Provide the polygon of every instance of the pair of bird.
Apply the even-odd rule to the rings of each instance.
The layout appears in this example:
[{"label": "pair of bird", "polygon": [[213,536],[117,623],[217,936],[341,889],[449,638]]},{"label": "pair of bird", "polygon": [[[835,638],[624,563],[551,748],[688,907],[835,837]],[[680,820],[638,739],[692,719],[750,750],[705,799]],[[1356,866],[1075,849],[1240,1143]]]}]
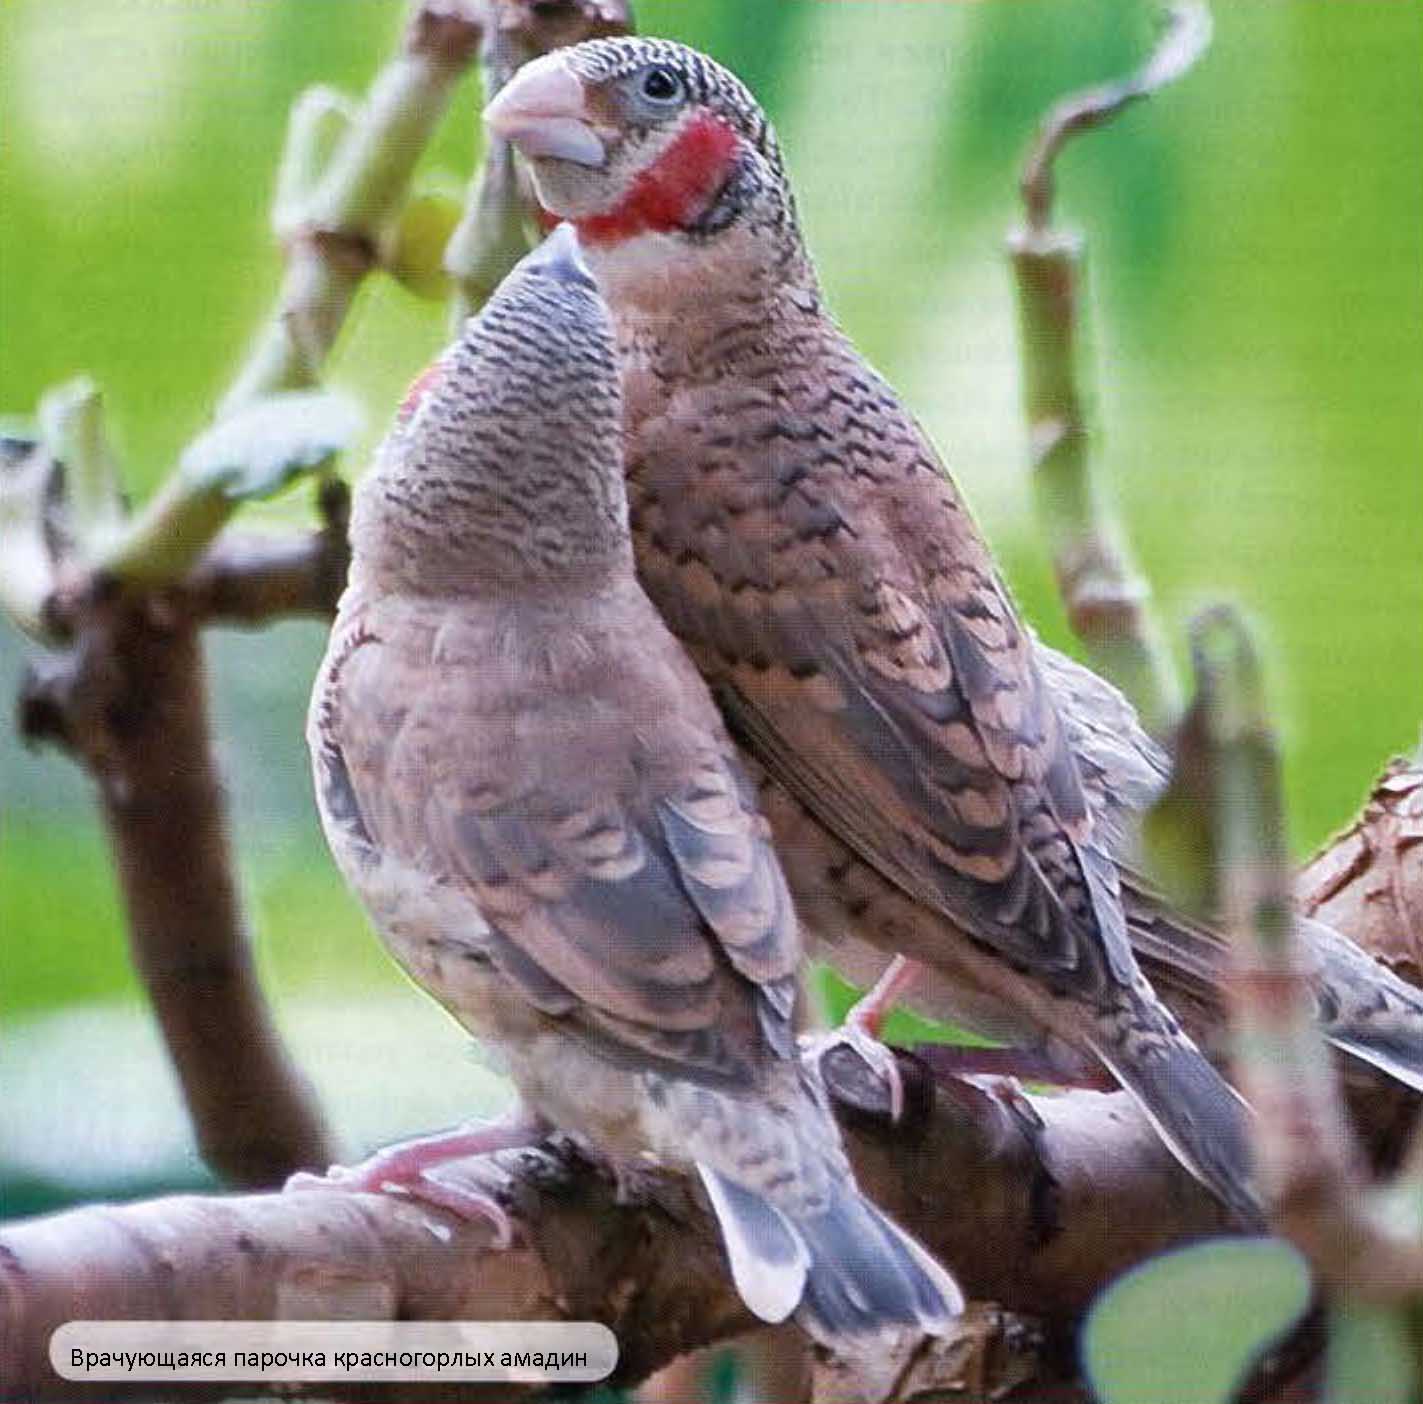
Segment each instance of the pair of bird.
[{"label": "pair of bird", "polygon": [[[488,108],[487,123],[526,157],[541,204],[565,223],[519,267],[414,390],[356,496],[351,577],[314,694],[309,732],[322,820],[335,857],[399,962],[504,1061],[527,1112],[505,1124],[384,1153],[336,1182],[374,1188],[393,1179],[464,1212],[501,1213],[428,1173],[438,1157],[515,1144],[558,1126],[628,1168],[650,1159],[698,1171],[719,1221],[736,1286],[752,1312],[840,1342],[892,1325],[940,1328],[963,1304],[952,1277],[857,1191],[820,1083],[797,1056],[805,935],[851,970],[899,952],[925,968],[919,993],[935,1012],[1035,1052],[1065,1079],[1107,1071],[1134,1094],[1174,1152],[1246,1225],[1257,1222],[1244,1106],[1140,973],[1132,938],[1160,914],[1128,919],[1117,853],[1125,827],[1161,784],[1165,764],[1110,686],[1037,642],[1020,621],[965,506],[922,430],[827,315],[771,124],[741,81],[705,56],[663,39],[611,39],[554,52],[522,69]],[[1336,953],[1318,977],[1339,1040],[1415,1082],[1423,1060],[1423,1004],[1377,966]]]}]

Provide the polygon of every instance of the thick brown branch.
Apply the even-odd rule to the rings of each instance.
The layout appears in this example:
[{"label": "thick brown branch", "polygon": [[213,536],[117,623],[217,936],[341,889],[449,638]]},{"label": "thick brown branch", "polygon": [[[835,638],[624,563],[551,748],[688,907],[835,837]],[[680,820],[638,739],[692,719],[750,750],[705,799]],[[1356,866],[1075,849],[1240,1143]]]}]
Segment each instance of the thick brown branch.
[{"label": "thick brown branch", "polygon": [[152,609],[117,604],[92,606],[69,653],[42,678],[31,678],[22,712],[31,739],[56,739],[71,749],[95,778],[128,914],[132,957],[149,995],[178,1074],[204,1157],[216,1172],[237,1185],[262,1186],[278,1183],[296,1166],[325,1166],[335,1154],[310,1090],[289,1061],[261,995],[230,863],[224,798],[207,741],[207,699],[200,639],[190,622],[155,618]]},{"label": "thick brown branch", "polygon": [[349,561],[347,530],[349,491],[343,481],[334,477],[323,484],[320,503],[325,525],[318,531],[304,535],[273,537],[224,532],[174,592],[174,605],[192,620],[253,626],[292,615],[331,617],[346,580]]},{"label": "thick brown branch", "polygon": [[[54,1378],[46,1361],[47,1336],[64,1319],[267,1319],[276,1315],[350,1319],[600,1319],[612,1326],[622,1346],[621,1378],[637,1380],[688,1349],[739,1333],[753,1325],[729,1284],[713,1224],[681,1180],[659,1186],[656,1204],[621,1208],[604,1176],[575,1158],[527,1152],[472,1162],[466,1174],[500,1193],[523,1229],[524,1245],[495,1252],[482,1224],[462,1224],[398,1198],[320,1192],[233,1198],[178,1198],[120,1207],[87,1208],[14,1226],[0,1234],[0,1370],[14,1399],[79,1401],[141,1397],[142,1388],[90,1390]],[[907,1124],[891,1132],[877,1117],[847,1112],[844,1122],[861,1181],[887,1209],[953,1266],[972,1295],[1060,1323],[1070,1321],[1114,1273],[1175,1241],[1223,1230],[1224,1219],[1210,1196],[1183,1173],[1124,1097],[1083,1092],[1007,1103],[964,1083],[930,1093],[921,1066],[905,1062],[911,1105]],[[403,1393],[384,1385],[381,1400],[431,1400],[429,1385]],[[461,1400],[511,1398],[509,1387],[481,1394],[466,1387]],[[228,1384],[184,1398],[239,1393]]]},{"label": "thick brown branch", "polygon": [[1352,934],[1360,945],[1414,984],[1423,983],[1423,762],[1395,759],[1376,782],[1360,817],[1307,864],[1297,880],[1297,896],[1303,911]]}]

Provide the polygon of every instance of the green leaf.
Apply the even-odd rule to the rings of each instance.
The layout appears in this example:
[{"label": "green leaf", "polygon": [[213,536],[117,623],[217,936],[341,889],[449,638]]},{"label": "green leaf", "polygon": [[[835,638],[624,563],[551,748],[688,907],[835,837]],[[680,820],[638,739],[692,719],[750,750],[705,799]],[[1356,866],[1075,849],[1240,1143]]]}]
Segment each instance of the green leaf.
[{"label": "green leaf", "polygon": [[1215,1239],[1154,1258],[1118,1279],[1095,1302],[1083,1329],[1082,1354],[1086,1375],[1102,1404],[1229,1404],[1256,1358],[1302,1317],[1310,1298],[1309,1268],[1295,1249],[1279,1239]]},{"label": "green leaf", "polygon": [[1399,1311],[1353,1302],[1334,1310],[1330,1316],[1324,1404],[1412,1404],[1419,1398],[1418,1383],[1415,1377],[1406,1319]]},{"label": "green leaf", "polygon": [[401,214],[385,264],[391,275],[415,295],[433,301],[443,301],[449,293],[449,279],[443,263],[445,249],[461,217],[460,202],[440,193],[426,192],[411,197]]},{"label": "green leaf", "polygon": [[195,439],[183,454],[179,472],[188,489],[218,494],[231,502],[273,495],[300,474],[322,468],[357,438],[364,421],[359,407],[351,396],[331,391],[282,391],[263,396],[223,419]]}]

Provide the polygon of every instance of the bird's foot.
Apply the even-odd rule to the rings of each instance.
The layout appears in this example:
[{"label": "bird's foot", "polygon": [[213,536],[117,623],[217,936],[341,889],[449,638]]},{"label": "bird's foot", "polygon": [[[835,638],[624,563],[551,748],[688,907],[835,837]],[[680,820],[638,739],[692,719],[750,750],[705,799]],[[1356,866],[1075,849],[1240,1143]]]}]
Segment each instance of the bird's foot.
[{"label": "bird's foot", "polygon": [[826,1057],[846,1048],[860,1060],[887,1091],[891,1123],[899,1123],[904,1113],[905,1095],[903,1078],[894,1052],[879,1040],[882,1026],[901,995],[918,977],[919,965],[904,957],[896,956],[870,991],[851,1008],[841,1026],[833,1031],[806,1036],[801,1040],[802,1052],[820,1068]]},{"label": "bird's foot", "polygon": [[650,1159],[640,1163],[620,1161],[609,1162],[609,1168],[613,1176],[615,1189],[614,1200],[618,1206],[642,1206],[654,1199],[656,1189],[666,1177],[666,1171],[655,1161]]},{"label": "bird's foot", "polygon": [[[832,1075],[826,1065],[827,1058],[838,1063],[848,1053],[862,1063],[879,1090],[873,1100],[878,1102],[883,1115],[883,1103],[880,1098],[887,1094],[889,1121],[897,1124],[902,1117],[905,1103],[904,1083],[895,1054],[859,1021],[853,1009],[845,1022],[838,1029],[801,1036],[802,1057],[814,1062],[824,1082],[837,1086],[846,1080],[838,1070]],[[863,1083],[857,1076],[854,1081]]]},{"label": "bird's foot", "polygon": [[385,1147],[354,1166],[332,1166],[323,1176],[301,1171],[287,1179],[286,1191],[335,1190],[351,1193],[395,1193],[443,1209],[467,1220],[486,1219],[495,1229],[495,1246],[502,1249],[513,1245],[513,1224],[504,1208],[487,1193],[435,1174],[436,1169],[465,1158],[531,1145],[541,1138],[545,1128],[522,1111],[496,1121],[475,1124]]}]

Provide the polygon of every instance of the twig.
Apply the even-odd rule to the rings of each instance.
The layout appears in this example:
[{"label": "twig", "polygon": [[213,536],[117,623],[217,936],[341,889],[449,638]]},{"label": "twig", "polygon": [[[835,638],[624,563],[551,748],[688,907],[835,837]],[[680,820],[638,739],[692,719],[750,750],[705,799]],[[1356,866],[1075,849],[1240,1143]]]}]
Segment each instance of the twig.
[{"label": "twig", "polygon": [[42,400],[38,411],[44,439],[55,460],[63,465],[64,501],[72,531],[83,554],[89,557],[122,527],[125,512],[116,458],[106,432],[101,391],[85,376],[50,391]]},{"label": "twig", "polygon": [[1210,44],[1214,25],[1205,0],[1182,0],[1166,9],[1163,35],[1144,65],[1129,77],[1061,99],[1046,118],[1022,174],[1020,186],[1027,213],[1029,234],[1047,236],[1050,230],[1054,189],[1054,163],[1063,146],[1074,136],[1110,122],[1136,102],[1151,95],[1191,70]]},{"label": "twig", "polygon": [[1080,296],[1083,241],[1077,234],[1053,229],[1054,161],[1068,140],[1109,120],[1190,68],[1209,43],[1212,21],[1206,4],[1189,2],[1170,9],[1166,34],[1144,66],[1129,78],[1061,100],[1045,120],[1020,178],[1027,223],[1008,238],[1017,283],[1024,372],[1024,402],[1030,437],[1035,498],[1070,621],[1096,669],[1117,684],[1135,705],[1149,731],[1158,736],[1166,734],[1179,707],[1179,686],[1149,603],[1149,585],[1131,566],[1120,528],[1093,479],[1079,363]]},{"label": "twig", "polygon": [[342,479],[332,478],[322,484],[320,507],[325,523],[319,531],[299,536],[257,536],[225,531],[173,593],[174,606],[196,621],[254,626],[292,615],[331,617],[345,583],[350,560],[347,533],[349,491]]},{"label": "twig", "polygon": [[[455,285],[457,322],[477,312],[500,282],[529,248],[528,231],[536,216],[536,203],[519,179],[511,147],[504,140],[487,133],[484,157],[471,184],[463,216],[446,247],[443,266]],[[585,39],[632,32],[634,26],[629,0],[548,0],[540,5],[527,0],[486,0],[489,12],[481,54],[485,101],[489,102],[523,63],[555,48]]]},{"label": "twig", "polygon": [[[364,277],[380,262],[382,239],[404,203],[411,175],[481,37],[482,24],[460,0],[427,0],[416,8],[398,57],[380,73],[361,107],[346,122],[328,158],[322,159],[344,114],[325,89],[295,105],[274,215],[287,258],[287,271],[273,317],[217,410],[221,420],[271,392],[312,387]],[[176,472],[99,561],[106,572],[118,580],[174,581],[195,562],[236,509],[238,500],[218,487]],[[315,181],[300,199],[297,186],[306,178]]]},{"label": "twig", "polygon": [[1257,656],[1246,629],[1235,613],[1223,608],[1207,612],[1193,626],[1192,647],[1214,779],[1217,849],[1225,914],[1235,945],[1229,992],[1235,1027],[1236,1064],[1242,1089],[1256,1111],[1257,1173],[1276,1228],[1304,1251],[1324,1288],[1379,1301],[1416,1297],[1423,1289],[1423,1245],[1416,1236],[1390,1233],[1367,1186],[1361,1159],[1348,1124],[1293,935],[1292,899],[1277,749],[1268,719]]},{"label": "twig", "polygon": [[56,564],[46,532],[47,505],[54,500],[61,481],[59,465],[38,438],[13,434],[0,438],[0,610],[27,634],[38,637],[45,632],[47,607],[58,585]]}]

